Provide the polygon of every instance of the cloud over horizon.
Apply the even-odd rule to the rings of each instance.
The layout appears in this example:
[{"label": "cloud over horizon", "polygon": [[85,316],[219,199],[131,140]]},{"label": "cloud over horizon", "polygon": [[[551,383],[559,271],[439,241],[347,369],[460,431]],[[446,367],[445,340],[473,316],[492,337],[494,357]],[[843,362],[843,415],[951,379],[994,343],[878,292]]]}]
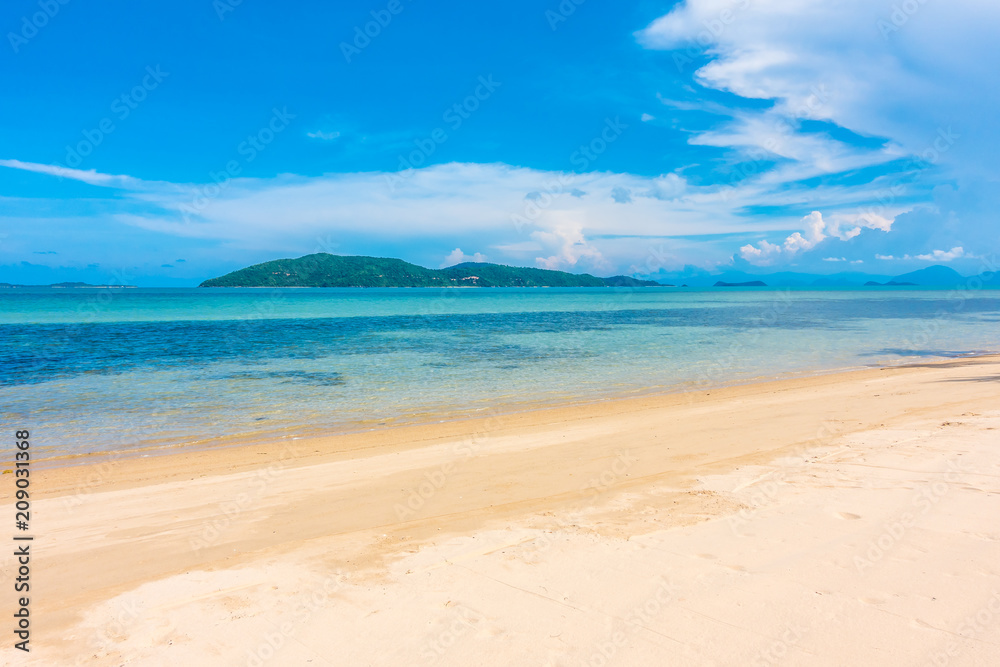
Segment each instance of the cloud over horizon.
[{"label": "cloud over horizon", "polygon": [[[476,122],[489,127],[489,105],[499,105],[514,87],[505,82],[475,116],[431,140],[431,131],[362,133],[357,121],[324,113],[281,141],[303,143],[308,151],[351,156],[382,140],[399,152],[427,145],[428,166],[400,171],[364,168],[311,172],[287,157],[267,176],[236,173],[230,178],[160,178],[158,168],[75,169],[21,159],[0,159],[0,176],[16,184],[4,198],[0,265],[15,266],[31,257],[51,268],[141,262],[153,275],[162,267],[191,277],[266,258],[321,251],[393,255],[427,265],[489,257],[491,261],[583,272],[653,274],[693,266],[702,269],[787,267],[823,272],[847,262],[892,266],[946,262],[974,269],[978,259],[1000,250],[998,175],[993,159],[1000,140],[994,113],[1000,99],[993,62],[1000,60],[1000,47],[991,29],[1000,19],[1000,6],[978,0],[917,4],[914,12],[899,14],[892,2],[789,0],[749,3],[726,0],[685,0],[645,26],[634,26],[635,49],[658,57],[679,76],[655,81],[614,122],[624,128],[617,145],[601,139],[602,123],[588,126],[601,150],[581,171],[552,167],[550,161],[450,159],[448,152]],[[662,169],[611,167],[607,161],[632,133],[645,132],[642,147],[648,154],[666,153]],[[516,128],[495,131],[500,141]]]}]

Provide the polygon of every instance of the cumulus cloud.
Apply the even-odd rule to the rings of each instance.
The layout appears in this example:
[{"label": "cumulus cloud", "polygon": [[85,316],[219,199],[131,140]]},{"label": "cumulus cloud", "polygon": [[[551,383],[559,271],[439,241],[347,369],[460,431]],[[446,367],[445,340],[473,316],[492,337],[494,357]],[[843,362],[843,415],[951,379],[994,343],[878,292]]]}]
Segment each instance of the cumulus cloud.
[{"label": "cumulus cloud", "polygon": [[781,254],[783,250],[782,246],[772,244],[765,240],[758,243],[757,246],[750,244],[743,246],[739,249],[739,253],[742,258],[753,264],[761,266],[766,266],[772,264]]},{"label": "cumulus cloud", "polygon": [[466,262],[473,262],[480,263],[489,261],[487,256],[479,252],[469,255],[464,254],[460,248],[455,248],[452,252],[448,254],[440,265],[440,268],[443,268]]},{"label": "cumulus cloud", "polygon": [[[819,211],[814,211],[800,220],[804,230],[800,232],[795,232],[788,236],[780,246],[763,240],[756,246],[749,244],[740,248],[739,256],[752,263],[759,265],[769,265],[781,258],[788,258],[814,249],[828,239],[847,242],[859,236],[863,229],[879,230],[883,232],[889,232],[894,221],[878,215],[864,213],[858,214],[835,214],[826,219]],[[823,262],[849,261],[846,257],[824,257]]]},{"label": "cumulus cloud", "polygon": [[788,236],[781,247],[763,240],[756,247],[751,244],[741,247],[739,253],[742,258],[752,263],[760,265],[769,265],[782,256],[794,255],[797,253],[810,250],[827,238],[825,231],[827,226],[821,213],[815,210],[800,221],[805,228],[804,232],[795,232]]},{"label": "cumulus cloud", "polygon": [[555,253],[547,257],[536,257],[535,262],[539,268],[558,270],[575,269],[580,265],[591,270],[606,270],[610,268],[610,264],[599,250],[587,241],[580,226],[569,224],[557,228],[551,231],[537,231],[532,233],[531,237],[545,247],[554,249]]}]

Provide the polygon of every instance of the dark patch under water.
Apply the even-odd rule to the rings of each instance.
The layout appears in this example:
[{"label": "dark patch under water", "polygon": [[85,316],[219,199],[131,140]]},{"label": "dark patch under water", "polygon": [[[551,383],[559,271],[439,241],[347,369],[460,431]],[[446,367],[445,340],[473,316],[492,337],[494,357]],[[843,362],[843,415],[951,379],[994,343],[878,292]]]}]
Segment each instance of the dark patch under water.
[{"label": "dark patch under water", "polygon": [[340,386],[347,383],[340,373],[332,372],[310,372],[293,370],[291,371],[275,371],[243,372],[233,373],[221,376],[225,379],[260,381],[271,381],[276,380],[286,383],[305,384],[319,386]]}]

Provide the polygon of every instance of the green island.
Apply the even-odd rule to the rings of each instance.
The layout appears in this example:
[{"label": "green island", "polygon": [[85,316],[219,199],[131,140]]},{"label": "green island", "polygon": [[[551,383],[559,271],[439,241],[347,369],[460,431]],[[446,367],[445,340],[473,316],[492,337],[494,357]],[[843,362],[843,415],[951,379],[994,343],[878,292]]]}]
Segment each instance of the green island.
[{"label": "green island", "polygon": [[442,269],[429,269],[398,259],[361,256],[346,256],[318,253],[294,259],[280,259],[253,265],[201,283],[200,287],[624,287],[661,286],[660,283],[623,276],[603,278],[587,274],[574,274],[560,271],[485,263],[463,263]]}]

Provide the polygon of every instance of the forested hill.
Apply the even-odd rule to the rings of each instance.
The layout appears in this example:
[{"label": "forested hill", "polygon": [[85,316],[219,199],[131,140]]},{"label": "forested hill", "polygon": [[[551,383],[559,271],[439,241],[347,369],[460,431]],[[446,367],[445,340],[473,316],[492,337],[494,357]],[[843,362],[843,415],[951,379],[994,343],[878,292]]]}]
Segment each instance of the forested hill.
[{"label": "forested hill", "polygon": [[611,286],[655,286],[659,283],[620,276],[605,279],[587,274],[573,274],[559,271],[517,267],[486,263],[464,263],[438,270],[426,268],[397,259],[360,256],[344,256],[319,253],[293,259],[280,259],[251,266],[203,282],[200,287],[459,287],[464,286],[487,287],[588,287]]}]

